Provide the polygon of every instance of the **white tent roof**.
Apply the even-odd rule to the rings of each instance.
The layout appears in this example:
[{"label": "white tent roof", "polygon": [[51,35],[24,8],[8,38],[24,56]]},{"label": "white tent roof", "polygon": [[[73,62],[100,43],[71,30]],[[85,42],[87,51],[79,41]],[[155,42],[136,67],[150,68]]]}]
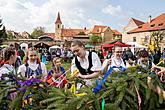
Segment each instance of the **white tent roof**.
[{"label": "white tent roof", "polygon": [[60,47],[56,45],[54,46],[49,47],[49,49],[56,48],[60,48]]},{"label": "white tent roof", "polygon": [[27,49],[28,49],[28,44],[27,43],[24,43],[20,44],[21,48],[24,47]]},{"label": "white tent roof", "polygon": [[135,49],[136,48],[147,48],[149,47],[136,43],[138,42],[128,42],[125,44],[133,45]]}]

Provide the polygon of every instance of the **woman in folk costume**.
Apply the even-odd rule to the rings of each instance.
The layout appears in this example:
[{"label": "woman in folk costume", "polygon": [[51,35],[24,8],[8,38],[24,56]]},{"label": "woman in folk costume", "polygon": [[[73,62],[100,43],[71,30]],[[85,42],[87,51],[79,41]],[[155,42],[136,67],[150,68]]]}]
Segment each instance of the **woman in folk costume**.
[{"label": "woman in folk costume", "polygon": [[44,78],[47,74],[47,70],[45,64],[41,62],[39,58],[38,57],[37,52],[33,49],[31,47],[27,53],[27,54],[24,64],[22,65],[18,68],[18,73],[21,73],[22,76],[28,79],[33,77],[41,75],[44,76],[41,78]]},{"label": "woman in folk costume", "polygon": [[10,74],[8,73],[13,72],[15,75],[15,69],[13,65],[14,64],[15,64],[17,57],[16,51],[13,47],[9,47],[8,49],[7,47],[4,53],[4,63],[0,69],[0,79],[3,79],[3,75],[6,74]]},{"label": "woman in folk costume", "polygon": [[[71,49],[75,56],[72,61],[71,68],[71,74],[72,74],[78,69],[79,73],[75,76],[78,77],[84,80],[87,86],[88,85],[92,85],[93,83],[92,79],[98,77],[101,70],[101,62],[98,56],[95,52],[90,52],[85,50],[84,44],[80,41],[73,41],[71,44]],[[81,86],[81,84],[77,84],[77,88],[78,90]]]},{"label": "woman in folk costume", "polygon": [[144,69],[148,71],[150,68],[151,70],[151,66],[152,67],[155,65],[149,57],[149,54],[147,50],[146,52],[145,48],[143,51],[142,49],[139,53],[139,58],[137,62],[137,65],[139,65]]},{"label": "woman in folk costume", "polygon": [[64,87],[64,86],[67,82],[65,78],[64,79],[65,75],[66,77],[65,70],[61,65],[61,58],[57,57],[56,56],[53,60],[53,65],[52,69],[48,72],[47,81],[46,82],[51,85],[57,86],[61,88]]},{"label": "woman in folk costume", "polygon": [[109,59],[104,60],[102,67],[102,71],[104,75],[109,69],[109,68],[114,66],[117,68],[113,68],[113,70],[118,71],[119,71],[119,67],[126,68],[126,64],[124,60],[122,58],[122,47],[118,45],[117,44],[114,48],[114,55],[111,55],[113,56]]},{"label": "woman in folk costume", "polygon": [[[8,77],[9,73],[11,73],[15,74],[15,69],[13,65],[14,64],[15,64],[17,57],[16,51],[13,47],[9,47],[8,49],[7,47],[4,53],[4,63],[2,67],[0,69],[0,80],[9,80],[9,75]],[[15,89],[11,89],[10,92],[10,96],[8,97],[12,100],[15,99],[16,95]],[[9,85],[11,85],[11,82],[6,83]]]}]

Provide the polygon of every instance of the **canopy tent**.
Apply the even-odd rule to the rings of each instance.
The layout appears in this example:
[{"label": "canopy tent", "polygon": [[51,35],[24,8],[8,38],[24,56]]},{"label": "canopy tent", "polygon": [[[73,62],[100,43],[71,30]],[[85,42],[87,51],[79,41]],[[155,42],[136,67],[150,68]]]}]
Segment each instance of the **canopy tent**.
[{"label": "canopy tent", "polygon": [[113,46],[118,45],[122,47],[131,47],[133,45],[126,44],[122,42],[117,41],[113,43],[112,42]]},{"label": "canopy tent", "polygon": [[49,46],[49,51],[51,54],[53,50],[54,51],[62,48],[58,47],[60,46],[55,45],[50,47]]},{"label": "canopy tent", "polygon": [[42,43],[39,43],[33,46],[36,48],[47,48],[47,50],[50,46],[46,44],[41,42]]},{"label": "canopy tent", "polygon": [[90,44],[86,44],[85,47],[86,48],[90,49],[88,48],[94,48],[94,46]]},{"label": "canopy tent", "polygon": [[54,48],[53,49],[57,48],[61,48],[59,46],[55,45],[48,48],[50,49]]},{"label": "canopy tent", "polygon": [[111,48],[115,46],[116,45],[118,45],[122,47],[131,47],[132,45],[127,44],[117,41],[115,42],[114,42],[110,44],[103,44],[101,45],[103,49],[104,48]]},{"label": "canopy tent", "polygon": [[132,47],[130,48],[133,53],[134,53],[136,49],[147,49],[149,47],[136,43],[138,42],[127,42],[126,44],[132,45]]},{"label": "canopy tent", "polygon": [[20,43],[21,49],[23,49],[27,50],[28,48],[28,44],[26,43],[22,43],[21,45]]},{"label": "canopy tent", "polygon": [[133,45],[134,48],[147,48],[149,47],[136,43],[138,42],[128,42],[125,44],[132,45]]}]

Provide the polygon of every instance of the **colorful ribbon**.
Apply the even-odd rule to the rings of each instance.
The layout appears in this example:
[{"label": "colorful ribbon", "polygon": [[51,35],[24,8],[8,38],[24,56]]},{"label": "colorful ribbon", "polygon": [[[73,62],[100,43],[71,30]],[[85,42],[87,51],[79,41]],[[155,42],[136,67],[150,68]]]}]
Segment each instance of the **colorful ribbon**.
[{"label": "colorful ribbon", "polygon": [[71,78],[75,77],[75,75],[79,73],[79,70],[78,69],[74,71],[74,73],[69,77]]},{"label": "colorful ribbon", "polygon": [[72,91],[75,96],[79,96],[79,97],[87,95],[87,93],[76,93],[76,86],[75,82],[74,82],[71,87],[70,89],[71,93]]},{"label": "colorful ribbon", "polygon": [[[22,88],[24,85],[29,86],[32,84],[34,83],[32,82],[38,82],[39,83],[43,81],[37,78],[32,78],[28,80],[22,82],[14,77],[15,76],[10,77],[17,82],[18,84],[19,82],[20,88],[17,88],[17,90],[22,90],[24,92],[27,90],[24,88]],[[28,94],[25,99],[24,101],[23,99],[22,106],[23,107],[27,104],[32,104],[32,98],[31,97],[35,94]]]},{"label": "colorful ribbon", "polygon": [[22,82],[19,80],[17,80],[13,75],[13,78],[16,82],[20,84],[21,87],[25,85],[29,86],[34,82],[39,82],[39,83],[43,81],[37,78],[32,78],[28,80]]},{"label": "colorful ribbon", "polygon": [[[87,95],[87,93],[76,93],[76,89],[77,91],[76,87],[75,80],[71,86],[70,91],[74,93],[73,94],[76,96],[80,96],[78,97],[83,96]],[[79,71],[78,69],[74,71],[74,72],[70,77],[70,78],[74,78],[77,73],[78,75]]]},{"label": "colorful ribbon", "polygon": [[[127,70],[125,68],[121,66],[120,67],[112,66],[114,67],[109,67],[111,68],[107,71],[102,80],[102,84],[101,83],[98,79],[97,81],[96,79],[97,87],[93,89],[93,92],[96,93],[100,91],[102,89],[102,85],[103,83],[104,84],[107,78],[114,68],[118,68],[122,70],[123,71]],[[122,72],[118,73],[121,74],[122,74]]]},{"label": "colorful ribbon", "polygon": [[106,99],[102,98],[102,110],[104,110],[105,104],[105,100]]},{"label": "colorful ribbon", "polygon": [[139,110],[141,110],[141,98],[136,86],[135,84],[135,89],[137,93],[138,97],[138,102]]},{"label": "colorful ribbon", "polygon": [[[50,82],[48,81],[49,85],[55,85],[56,87],[60,87],[60,86],[63,82],[65,84],[67,83],[67,80],[66,80],[66,73],[70,71],[70,69],[69,69],[59,76],[56,80],[50,73],[48,73],[48,76],[46,76],[47,79],[51,79]],[[58,81],[58,80],[60,80]],[[59,82],[60,81],[60,82]]]}]

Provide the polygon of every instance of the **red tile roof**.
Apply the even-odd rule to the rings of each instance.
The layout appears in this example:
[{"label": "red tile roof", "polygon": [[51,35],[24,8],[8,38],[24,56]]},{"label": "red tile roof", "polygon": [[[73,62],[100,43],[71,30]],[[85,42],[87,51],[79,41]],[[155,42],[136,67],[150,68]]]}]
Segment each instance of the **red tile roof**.
[{"label": "red tile roof", "polygon": [[45,33],[46,35],[54,39],[55,37],[55,33]]},{"label": "red tile roof", "polygon": [[145,23],[141,21],[134,18],[132,18],[132,19],[137,26],[144,24]]},{"label": "red tile roof", "polygon": [[60,23],[62,24],[62,22],[60,18],[60,13],[58,11],[58,15],[57,18],[55,22],[55,24]]},{"label": "red tile roof", "polygon": [[122,35],[119,31],[115,30],[111,30],[116,34],[114,35]]},{"label": "red tile roof", "polygon": [[108,27],[108,26],[95,25],[92,31],[92,33],[97,34],[104,32],[105,32]]},{"label": "red tile roof", "polygon": [[61,32],[62,32],[62,36],[65,37],[73,37],[77,35],[81,32],[85,32],[84,33],[89,30],[83,29],[62,29]]},{"label": "red tile roof", "polygon": [[148,22],[147,22],[144,24],[138,26],[138,28],[132,30],[127,33],[134,33],[143,32],[152,31],[161,30],[165,30],[165,13],[164,13],[159,16],[153,19],[152,19],[150,23]]}]

